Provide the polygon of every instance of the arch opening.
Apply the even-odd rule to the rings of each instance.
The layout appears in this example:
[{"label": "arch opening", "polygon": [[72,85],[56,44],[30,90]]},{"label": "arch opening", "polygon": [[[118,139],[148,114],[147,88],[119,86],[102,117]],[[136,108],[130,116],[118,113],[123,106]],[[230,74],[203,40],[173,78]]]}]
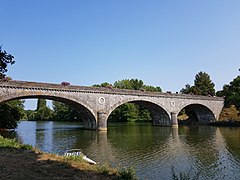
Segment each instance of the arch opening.
[{"label": "arch opening", "polygon": [[132,121],[137,122],[150,122],[157,126],[171,126],[171,121],[168,113],[161,107],[151,102],[145,101],[130,101],[124,103],[120,105],[112,111],[108,119],[108,121],[113,122],[111,121],[126,122]]},{"label": "arch opening", "polygon": [[215,117],[212,111],[207,107],[203,105],[199,104],[192,104],[185,106],[178,114],[178,121],[180,125],[186,125],[203,124],[208,124],[212,122],[216,121]]},{"label": "arch opening", "polygon": [[[28,96],[20,96],[8,99],[6,99],[0,103],[4,103],[9,102],[15,100],[35,99],[43,99],[50,100],[54,101],[59,102],[75,110],[80,116],[80,121],[82,121],[84,130],[85,129],[93,129],[95,130],[97,128],[96,119],[94,115],[87,107],[80,103],[76,101],[65,98],[55,96],[41,95],[32,95]],[[74,116],[73,119],[74,121]]]}]

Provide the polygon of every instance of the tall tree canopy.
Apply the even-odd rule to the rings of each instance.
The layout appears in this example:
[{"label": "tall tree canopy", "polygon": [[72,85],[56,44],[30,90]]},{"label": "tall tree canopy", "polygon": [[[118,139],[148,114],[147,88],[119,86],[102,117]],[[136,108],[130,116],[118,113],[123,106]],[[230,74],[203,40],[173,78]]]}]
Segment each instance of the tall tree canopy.
[{"label": "tall tree canopy", "polygon": [[180,92],[185,93],[183,94],[188,94],[205,95],[203,96],[211,95],[215,95],[215,91],[214,87],[215,85],[210,78],[210,74],[209,76],[206,72],[202,72],[202,71],[197,74],[196,74],[194,82],[194,86],[190,86],[189,84],[185,85],[185,89],[184,87]]},{"label": "tall tree canopy", "polygon": [[143,88],[144,84],[142,80],[134,79],[123,79],[125,80],[116,81],[114,84],[114,86],[115,88],[124,89],[141,90],[139,89]]},{"label": "tall tree canopy", "polygon": [[24,101],[16,100],[15,101],[11,101],[6,103],[0,104],[0,128],[5,129],[13,129],[17,127],[17,123],[20,119],[24,117],[24,104],[23,106]]},{"label": "tall tree canopy", "polygon": [[[23,106],[24,101],[16,100],[15,101],[11,101],[6,103],[1,103],[0,106],[0,128],[7,129],[12,129],[17,127],[17,121],[19,121],[24,115],[24,104]],[[4,79],[6,77],[7,67],[9,63],[11,65],[15,63],[14,58],[12,55],[7,53],[6,51],[2,50],[2,46],[0,46],[0,79]]]},{"label": "tall tree canopy", "polygon": [[2,46],[0,46],[0,79],[2,79],[7,75],[5,74],[8,70],[7,69],[8,64],[12,64],[11,65],[15,63],[14,59],[14,55],[13,57],[12,55],[7,53],[7,52],[2,50]]},{"label": "tall tree canopy", "polygon": [[143,81],[142,80],[134,79],[125,79],[121,80],[115,81],[113,85],[107,82],[106,82],[99,84],[92,85],[95,87],[99,87],[116,88],[121,89],[138,90],[144,90],[149,91],[162,92],[162,89],[160,87],[156,87],[149,85],[145,85]]},{"label": "tall tree canopy", "polygon": [[229,85],[225,85],[223,86],[223,90],[217,92],[217,96],[225,96],[225,106],[228,107],[232,105],[236,106],[239,111],[240,109],[240,76],[238,76],[232,81],[231,81]]},{"label": "tall tree canopy", "polygon": [[43,99],[39,98],[37,102],[37,106],[36,110],[25,110],[25,115],[26,119],[30,120],[45,121],[50,120],[52,119],[52,115],[53,113],[51,109],[47,106],[47,102],[46,99]]},{"label": "tall tree canopy", "polygon": [[44,121],[42,120],[47,120],[51,119],[52,115],[52,113],[51,109],[47,106],[47,102],[46,99],[40,99],[39,97],[37,104],[37,108],[32,118],[35,120],[39,120]]}]

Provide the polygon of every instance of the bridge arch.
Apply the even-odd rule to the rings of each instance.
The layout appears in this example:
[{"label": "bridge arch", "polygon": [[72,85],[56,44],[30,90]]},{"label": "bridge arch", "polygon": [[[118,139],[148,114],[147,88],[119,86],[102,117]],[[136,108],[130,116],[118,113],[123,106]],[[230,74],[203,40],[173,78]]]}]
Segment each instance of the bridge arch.
[{"label": "bridge arch", "polygon": [[152,119],[154,125],[165,126],[169,126],[171,125],[171,121],[169,113],[162,107],[154,102],[141,99],[125,99],[120,102],[116,103],[110,107],[109,111],[107,115],[107,119],[108,119],[112,112],[116,109],[122,105],[126,104],[127,103],[131,103],[139,105],[145,108],[151,113]]},{"label": "bridge arch", "polygon": [[208,123],[216,121],[216,118],[212,110],[207,105],[203,104],[192,103],[194,104],[190,104],[186,105],[180,109],[177,113],[178,114],[184,109],[185,109],[194,113],[195,116],[200,124],[208,124]]},{"label": "bridge arch", "polygon": [[27,93],[21,94],[18,93],[17,95],[12,95],[14,94],[9,95],[6,97],[1,98],[0,104],[1,103],[7,102],[13,100],[28,99],[32,99],[39,98],[57,101],[61,102],[75,109],[79,112],[80,112],[83,117],[83,127],[86,129],[95,129],[97,128],[96,113],[92,111],[90,107],[87,102],[83,100],[81,101],[78,100],[80,99],[70,98],[66,98],[66,96],[63,97],[59,95],[58,96],[54,95],[50,95],[45,93],[41,94],[25,94]]}]

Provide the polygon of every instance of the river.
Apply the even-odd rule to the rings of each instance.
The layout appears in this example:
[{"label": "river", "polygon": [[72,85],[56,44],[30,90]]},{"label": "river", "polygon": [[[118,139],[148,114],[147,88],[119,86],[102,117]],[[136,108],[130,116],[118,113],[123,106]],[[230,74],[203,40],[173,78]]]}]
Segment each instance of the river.
[{"label": "river", "polygon": [[240,128],[222,128],[206,126],[183,126],[178,128],[164,127],[156,127],[149,124],[109,123],[108,132],[100,132],[81,129],[81,124],[72,122],[47,122],[21,121],[15,132],[12,132],[4,136],[16,137],[21,142],[35,146],[45,152],[49,152],[62,155],[66,149],[80,148],[90,158],[103,164],[107,161],[114,166],[123,167],[134,167],[139,179],[172,179],[174,175],[180,177],[181,174],[189,177],[192,179],[240,179]]}]

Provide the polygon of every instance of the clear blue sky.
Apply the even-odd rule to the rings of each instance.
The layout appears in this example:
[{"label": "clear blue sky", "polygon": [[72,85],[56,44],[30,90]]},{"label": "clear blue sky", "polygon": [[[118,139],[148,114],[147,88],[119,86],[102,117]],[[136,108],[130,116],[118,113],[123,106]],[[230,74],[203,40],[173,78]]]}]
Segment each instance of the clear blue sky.
[{"label": "clear blue sky", "polygon": [[148,85],[159,86],[165,91],[178,91],[187,84],[193,85],[195,75],[200,71],[204,71],[208,73],[215,84],[216,90],[220,90],[224,84],[228,83],[239,74],[240,62],[240,0],[234,0],[158,0],[43,0],[39,1],[29,0],[0,0],[0,15],[1,19],[0,30],[0,44],[3,45],[3,49],[15,56],[16,64],[10,67],[7,75],[17,80],[57,83],[67,81],[72,84],[89,86],[106,82],[113,83],[117,80],[136,78],[141,79]]}]

